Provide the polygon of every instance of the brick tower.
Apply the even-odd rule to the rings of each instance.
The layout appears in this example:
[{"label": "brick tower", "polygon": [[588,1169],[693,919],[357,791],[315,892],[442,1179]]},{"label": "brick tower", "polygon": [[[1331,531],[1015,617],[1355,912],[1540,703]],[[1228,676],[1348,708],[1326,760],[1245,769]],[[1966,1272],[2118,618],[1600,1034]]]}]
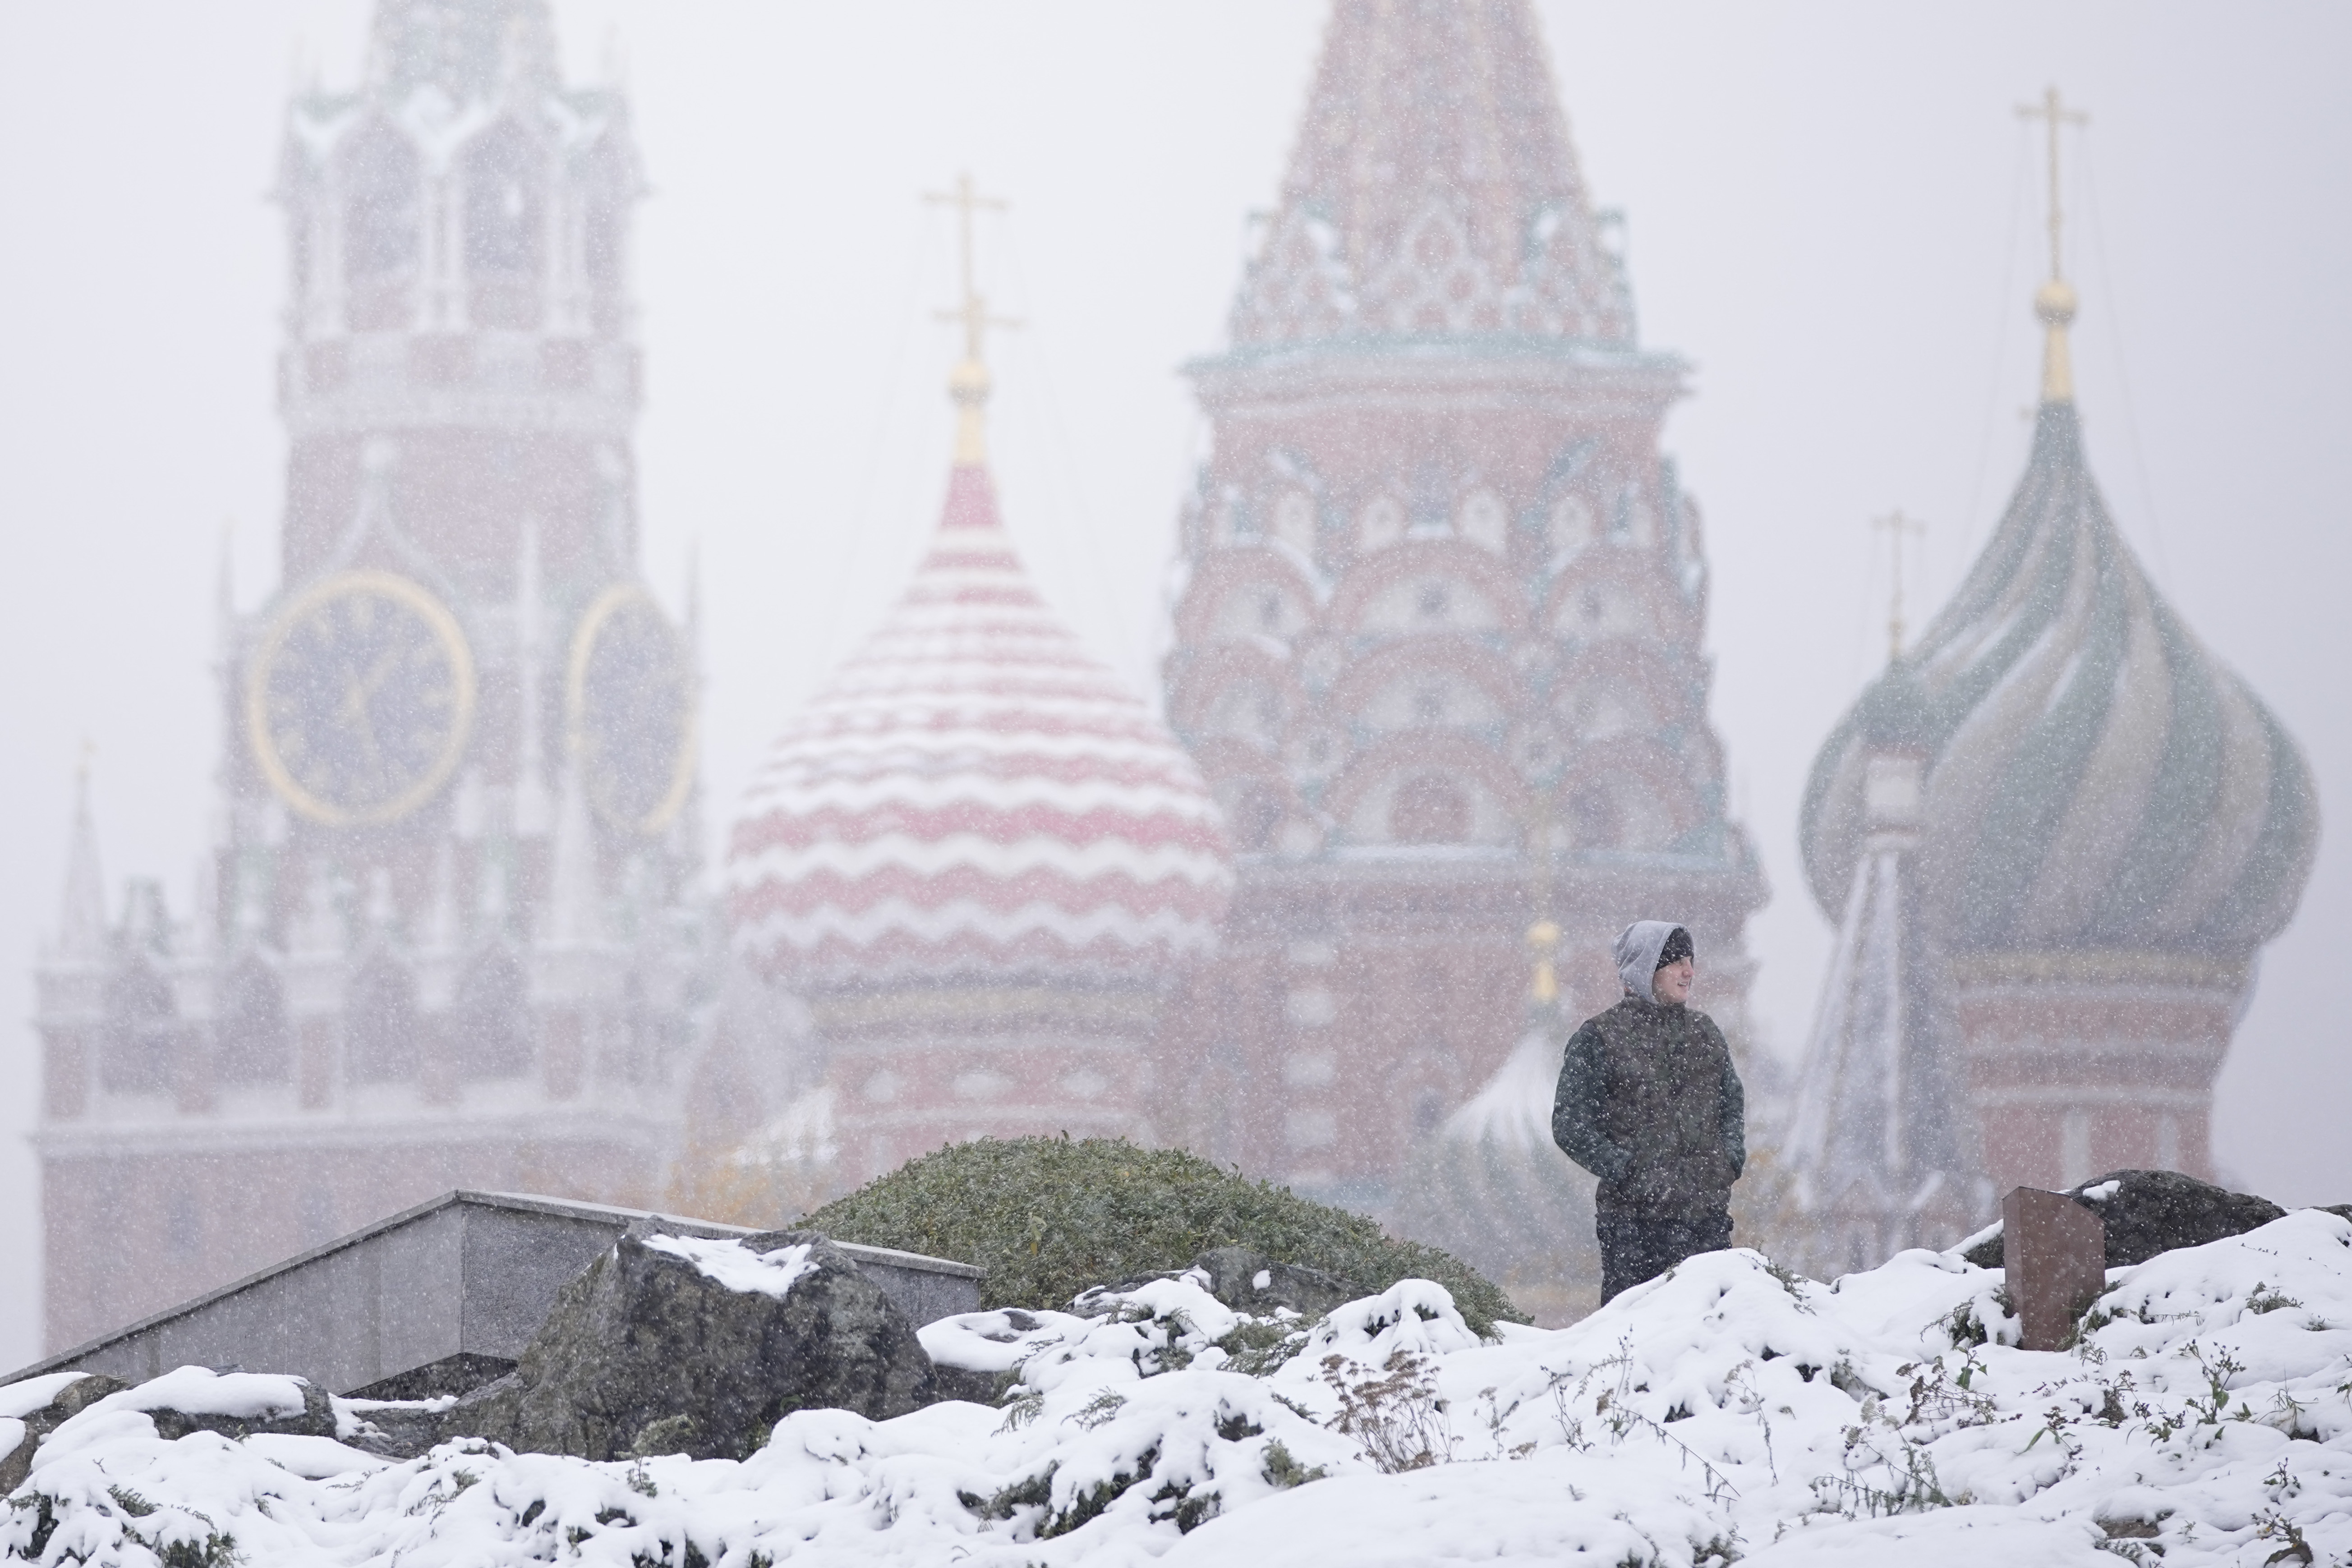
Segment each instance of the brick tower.
[{"label": "brick tower", "polygon": [[1764,888],[1745,835],[1727,819],[1721,752],[1706,716],[1706,566],[1697,512],[1659,448],[1661,423],[1684,389],[1681,362],[1639,346],[1622,266],[1581,182],[1530,7],[1522,0],[1339,0],[1279,204],[1234,303],[1227,351],[1189,367],[1214,440],[1182,521],[1183,578],[1165,682],[1170,716],[1224,806],[1239,853],[1237,890],[1219,963],[1181,1010],[1161,1078],[1185,1089],[1161,1127],[1208,1152],[1375,1213],[1389,1212],[1398,1163],[1501,1068],[1520,1031],[1524,932],[1545,914],[1563,929],[1567,1012],[1612,1004],[1608,941],[1631,918],[1665,915],[1689,924],[1701,953],[1702,1001],[1738,1039],[1750,970],[1741,932]]},{"label": "brick tower", "polygon": [[153,883],[135,883],[119,921],[108,917],[85,814],[65,915],[39,973],[48,1343],[65,1346],[454,1185],[521,1186],[602,1200],[654,1195],[676,1131],[670,1082],[707,971],[696,901],[691,647],[639,581],[632,434],[639,392],[625,259],[638,174],[621,99],[563,87],[543,0],[379,0],[360,89],[292,103],[278,189],[289,222],[290,288],[279,390],[290,441],[279,586],[250,616],[225,605],[217,662],[224,728],[217,838],[194,909],[173,920]]}]

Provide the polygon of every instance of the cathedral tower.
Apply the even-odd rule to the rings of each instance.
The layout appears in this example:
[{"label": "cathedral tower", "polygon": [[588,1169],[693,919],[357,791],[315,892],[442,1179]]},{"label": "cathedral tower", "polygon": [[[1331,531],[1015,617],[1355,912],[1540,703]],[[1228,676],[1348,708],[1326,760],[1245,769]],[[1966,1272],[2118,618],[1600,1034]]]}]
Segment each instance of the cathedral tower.
[{"label": "cathedral tower", "polygon": [[[2210,1091],[2252,985],[2257,952],[2287,923],[2310,871],[2318,833],[2315,791],[2300,751],[2256,694],[2203,646],[2149,580],[2113,521],[2088,468],[2071,371],[2069,332],[2078,297],[2061,274],[2055,139],[2064,113],[2053,91],[2046,110],[2052,135],[2051,276],[2033,299],[2045,335],[2041,399],[2028,465],[1993,536],[1925,636],[1869,688],[1818,753],[1801,812],[1801,842],[1812,893],[1827,912],[1846,912],[1840,962],[1874,940],[1864,927],[1881,910],[1888,950],[1910,953],[1911,1022],[1880,1014],[1880,1047],[1857,1051],[1833,1014],[1843,999],[1834,975],[1800,1100],[1824,1110],[1873,1098],[1853,1073],[1915,1063],[1907,1094],[1875,1097],[1891,1113],[1873,1124],[1933,1137],[1937,1121],[1972,1122],[1990,1194],[2019,1184],[2066,1187],[2108,1169],[2159,1166],[2210,1178]],[[1790,1150],[1804,1189],[1830,1206],[1867,1186],[1864,1152],[1839,1148],[1822,1121]],[[1874,878],[1900,897],[1874,903]]]},{"label": "cathedral tower", "polygon": [[625,265],[638,173],[619,95],[563,86],[544,0],[379,0],[358,90],[301,96],[290,107],[278,192],[288,216],[291,273],[279,393],[290,441],[278,587],[256,614],[224,613],[218,666],[225,738],[217,844],[194,909],[173,921],[152,887],[138,887],[111,930],[79,857],[68,919],[41,974],[49,1343],[63,1346],[455,1185],[521,1186],[591,1198],[651,1197],[676,1132],[668,1084],[706,970],[694,899],[694,681],[689,645],[639,580],[633,441],[639,381]]},{"label": "cathedral tower", "polygon": [[1165,681],[1169,712],[1223,804],[1240,857],[1236,898],[1218,969],[1188,1002],[1165,1076],[1188,1087],[1165,1130],[1212,1154],[1378,1213],[1390,1207],[1397,1163],[1501,1067],[1519,1029],[1522,932],[1547,913],[1565,932],[1567,1011],[1598,1009],[1617,997],[1605,953],[1618,926],[1643,915],[1686,921],[1699,943],[1704,1003],[1738,1038],[1749,974],[1741,932],[1764,888],[1745,835],[1727,819],[1721,752],[1707,718],[1706,571],[1697,512],[1659,447],[1661,423],[1685,388],[1680,361],[1641,347],[1611,219],[1592,210],[1526,0],[1338,0],[1281,199],[1234,303],[1227,351],[1189,367],[1214,440],[1182,521],[1183,574]]},{"label": "cathedral tower", "polygon": [[943,510],[928,554],[886,622],[788,724],[755,778],[730,838],[725,878],[736,949],[772,982],[805,998],[825,1068],[822,1095],[840,1151],[837,1184],[855,1185],[949,1142],[987,1134],[1153,1135],[1150,1046],[1171,984],[1213,946],[1233,879],[1217,811],[1192,762],[1145,705],[1063,626],[1027,577],[1001,519],[986,454],[984,415],[992,383],[981,352],[988,314],[971,280],[971,185],[962,185],[965,354],[949,380],[960,419]]}]

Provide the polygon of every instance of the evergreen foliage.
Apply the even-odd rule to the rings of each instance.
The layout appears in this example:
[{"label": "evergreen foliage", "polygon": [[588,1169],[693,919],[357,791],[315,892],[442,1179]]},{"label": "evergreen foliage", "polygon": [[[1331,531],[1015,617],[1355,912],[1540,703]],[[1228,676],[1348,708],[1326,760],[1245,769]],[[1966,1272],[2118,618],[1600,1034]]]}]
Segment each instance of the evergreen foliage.
[{"label": "evergreen foliage", "polygon": [[1496,1321],[1527,1321],[1497,1287],[1447,1252],[1389,1237],[1370,1219],[1241,1175],[1181,1150],[1141,1148],[1124,1140],[1064,1137],[970,1141],[921,1157],[794,1222],[843,1240],[971,1262],[986,1268],[982,1307],[1065,1310],[1079,1291],[1188,1266],[1205,1248],[1241,1245],[1281,1262],[1329,1272],[1360,1296],[1380,1293],[1403,1278],[1425,1278],[1444,1286],[1475,1331],[1491,1335]]}]

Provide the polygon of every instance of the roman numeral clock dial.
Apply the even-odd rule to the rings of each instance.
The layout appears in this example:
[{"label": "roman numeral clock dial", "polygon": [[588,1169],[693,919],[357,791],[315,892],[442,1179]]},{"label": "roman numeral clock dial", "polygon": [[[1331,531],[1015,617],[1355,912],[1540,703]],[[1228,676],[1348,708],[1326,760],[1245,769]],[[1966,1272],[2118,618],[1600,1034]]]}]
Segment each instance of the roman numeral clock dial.
[{"label": "roman numeral clock dial", "polygon": [[327,826],[346,826],[391,823],[416,809],[445,784],[463,753],[473,715],[476,680],[471,657],[457,620],[432,594],[407,578],[382,571],[350,571],[327,577],[302,591],[273,621],[251,663],[247,696],[247,727],[257,763],[276,790],[301,815]]}]

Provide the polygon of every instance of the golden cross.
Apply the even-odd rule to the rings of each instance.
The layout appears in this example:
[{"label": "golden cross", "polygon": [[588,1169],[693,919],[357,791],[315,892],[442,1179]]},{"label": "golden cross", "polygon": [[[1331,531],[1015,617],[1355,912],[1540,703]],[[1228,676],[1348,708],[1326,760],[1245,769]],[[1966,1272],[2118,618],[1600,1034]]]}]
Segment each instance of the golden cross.
[{"label": "golden cross", "polygon": [[2050,85],[2041,104],[2017,106],[2021,119],[2046,121],[2048,128],[2049,199],[2048,224],[2051,256],[2051,279],[2061,279],[2061,230],[2062,225],[2059,163],[2060,131],[2063,124],[2088,126],[2088,114],[2063,107],[2058,88]]},{"label": "golden cross", "polygon": [[984,331],[989,326],[1013,327],[1021,324],[1013,319],[990,316],[975,279],[973,216],[979,210],[1008,211],[1008,201],[980,195],[969,172],[958,175],[954,191],[948,193],[925,193],[926,204],[955,206],[959,218],[961,302],[956,310],[938,311],[940,321],[961,321],[965,330],[965,360],[976,364],[982,362]]},{"label": "golden cross", "polygon": [[1889,619],[1889,663],[1898,661],[1902,653],[1905,626],[1903,616],[1902,577],[1903,542],[1906,536],[1923,538],[1927,526],[1923,521],[1907,518],[1899,510],[1872,521],[1871,528],[1889,532],[1892,543],[1892,576]]}]

